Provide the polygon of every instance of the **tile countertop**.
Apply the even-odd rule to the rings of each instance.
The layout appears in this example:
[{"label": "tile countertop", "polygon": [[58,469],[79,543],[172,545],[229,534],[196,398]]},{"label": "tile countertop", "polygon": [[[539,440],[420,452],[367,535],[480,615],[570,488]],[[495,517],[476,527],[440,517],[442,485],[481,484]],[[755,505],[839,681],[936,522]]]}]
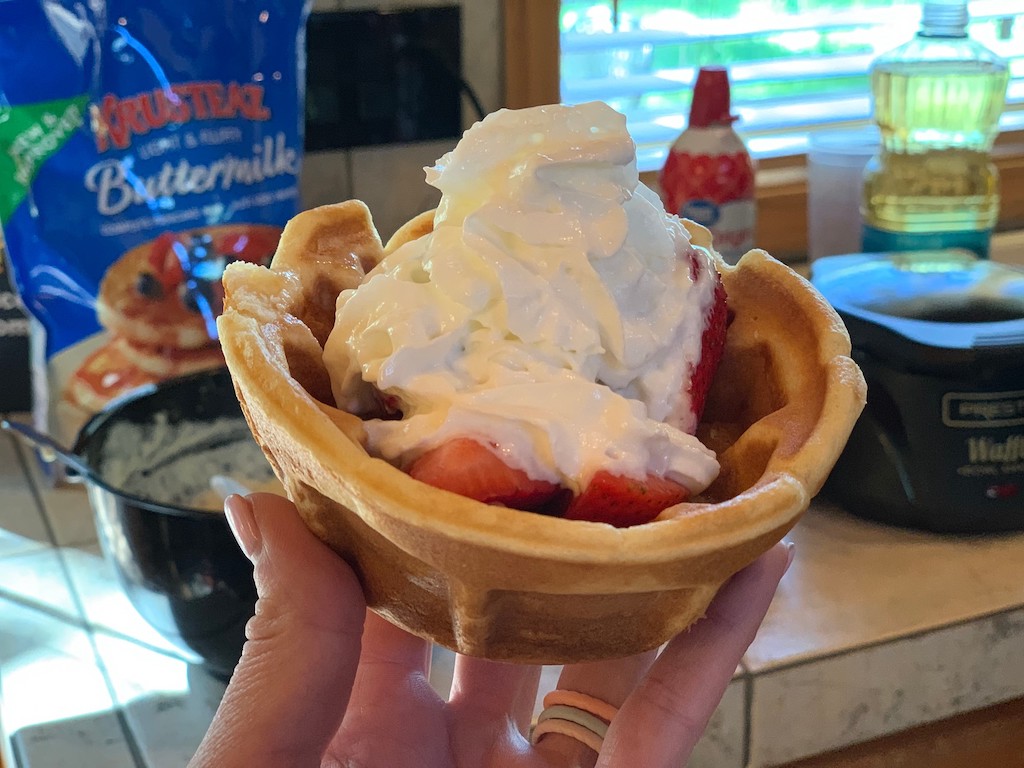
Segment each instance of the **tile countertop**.
[{"label": "tile countertop", "polygon": [[[758,637],[749,650],[690,765],[699,768],[767,766],[823,752],[1024,695],[1024,534],[960,539],[898,530],[860,521],[820,498],[792,533],[798,552]],[[181,768],[202,738],[223,691],[223,685],[165,642],[134,611],[99,552],[88,503],[80,489],[46,489],[25,450],[0,433],[0,723],[4,756],[15,768]],[[444,691],[450,681],[451,653],[437,651],[431,682]]]}]

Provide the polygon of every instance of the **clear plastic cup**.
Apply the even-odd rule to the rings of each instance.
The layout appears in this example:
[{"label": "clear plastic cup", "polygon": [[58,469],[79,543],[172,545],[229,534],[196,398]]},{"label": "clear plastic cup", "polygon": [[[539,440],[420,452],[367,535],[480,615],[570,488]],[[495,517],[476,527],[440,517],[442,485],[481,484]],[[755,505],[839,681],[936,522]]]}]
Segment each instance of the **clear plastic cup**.
[{"label": "clear plastic cup", "polygon": [[864,167],[878,149],[879,139],[877,128],[872,126],[860,129],[814,133],[810,135],[807,157],[807,170],[808,258],[812,260],[823,256],[861,252],[862,222],[860,211]]}]

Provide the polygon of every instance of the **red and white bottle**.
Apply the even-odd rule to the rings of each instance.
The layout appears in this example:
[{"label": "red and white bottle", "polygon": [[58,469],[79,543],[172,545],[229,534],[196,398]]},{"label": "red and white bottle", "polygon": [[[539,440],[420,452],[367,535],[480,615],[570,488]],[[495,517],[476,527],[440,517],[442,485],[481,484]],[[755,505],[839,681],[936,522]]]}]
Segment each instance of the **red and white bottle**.
[{"label": "red and white bottle", "polygon": [[659,178],[661,196],[667,211],[692,220],[708,228],[714,237],[714,248],[731,264],[753,247],[756,217],[754,163],[742,140],[731,127],[736,117],[730,113],[730,90],[727,70],[721,67],[701,67],[694,87],[688,126],[672,146]]}]

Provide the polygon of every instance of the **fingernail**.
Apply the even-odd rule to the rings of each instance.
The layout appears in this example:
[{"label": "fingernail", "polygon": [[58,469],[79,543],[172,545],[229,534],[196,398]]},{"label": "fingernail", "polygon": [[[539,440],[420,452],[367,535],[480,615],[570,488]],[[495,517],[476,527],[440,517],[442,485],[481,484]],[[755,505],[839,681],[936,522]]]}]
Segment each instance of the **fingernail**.
[{"label": "fingernail", "polygon": [[242,550],[251,561],[255,561],[262,549],[262,538],[256,523],[251,503],[244,497],[233,493],[225,499],[224,508],[226,516],[233,534]]},{"label": "fingernail", "polygon": [[788,571],[793,562],[795,555],[795,543],[786,541],[788,542],[783,542],[785,546],[786,550],[787,560],[785,569],[784,573]]}]

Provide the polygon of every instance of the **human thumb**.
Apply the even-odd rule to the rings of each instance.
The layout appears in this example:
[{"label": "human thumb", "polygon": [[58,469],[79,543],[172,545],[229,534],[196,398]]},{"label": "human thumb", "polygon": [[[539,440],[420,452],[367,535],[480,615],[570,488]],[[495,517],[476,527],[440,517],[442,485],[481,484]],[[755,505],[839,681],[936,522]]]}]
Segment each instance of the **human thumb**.
[{"label": "human thumb", "polygon": [[253,565],[258,597],[255,615],[248,623],[242,655],[207,734],[189,765],[193,768],[259,768],[263,766],[317,766],[344,716],[358,663],[366,604],[358,581],[348,565],[307,529],[291,501],[271,494],[255,494],[246,498],[231,496],[224,505],[233,532]]}]

